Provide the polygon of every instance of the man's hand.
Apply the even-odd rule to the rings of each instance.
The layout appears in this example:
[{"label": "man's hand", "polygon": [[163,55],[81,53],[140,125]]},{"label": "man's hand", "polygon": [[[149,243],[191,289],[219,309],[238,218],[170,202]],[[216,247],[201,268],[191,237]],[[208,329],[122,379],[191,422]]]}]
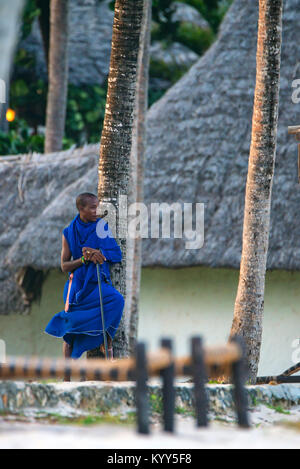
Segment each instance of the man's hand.
[{"label": "man's hand", "polygon": [[98,250],[93,248],[85,247],[83,247],[82,250],[83,255],[85,259],[86,260],[94,262],[96,265],[96,263],[103,264],[104,261],[106,261],[106,259],[104,255]]}]

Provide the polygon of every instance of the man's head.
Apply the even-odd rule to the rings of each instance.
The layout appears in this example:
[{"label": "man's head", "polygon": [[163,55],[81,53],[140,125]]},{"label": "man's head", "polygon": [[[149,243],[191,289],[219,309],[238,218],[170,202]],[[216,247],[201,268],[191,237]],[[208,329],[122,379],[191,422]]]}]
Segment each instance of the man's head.
[{"label": "man's head", "polygon": [[85,222],[87,222],[96,221],[97,217],[97,214],[98,200],[97,196],[91,193],[82,193],[77,196],[76,201],[76,206],[79,212],[81,220]]}]

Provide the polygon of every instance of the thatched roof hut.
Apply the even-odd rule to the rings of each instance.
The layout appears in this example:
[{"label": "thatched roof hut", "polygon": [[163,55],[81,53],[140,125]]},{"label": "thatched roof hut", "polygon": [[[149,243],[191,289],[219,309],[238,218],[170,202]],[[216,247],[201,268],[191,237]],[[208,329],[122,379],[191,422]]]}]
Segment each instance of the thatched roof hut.
[{"label": "thatched roof hut", "polygon": [[[77,86],[103,84],[107,77],[109,69],[114,12],[110,7],[111,0],[70,0],[69,9],[69,33],[68,42],[69,82]],[[189,65],[197,60],[198,55],[187,47],[179,43],[172,43],[166,48],[162,41],[156,41],[151,47],[151,58],[163,61],[167,65],[172,64]],[[36,77],[48,80],[47,68],[41,31],[37,17],[33,23],[31,33],[19,43],[19,48],[24,49],[33,56]],[[194,25],[207,31],[211,28],[195,7],[179,2],[174,2],[174,13],[171,20]],[[24,70],[20,65],[15,71],[17,75],[22,77]]]},{"label": "thatched roof hut", "polygon": [[97,190],[97,168],[99,145],[92,145],[77,150],[71,149],[65,152],[43,155],[37,154],[16,156],[0,162],[0,176],[2,181],[0,195],[0,250],[1,254],[0,263],[0,282],[2,294],[0,296],[0,314],[26,311],[29,303],[40,291],[44,276],[49,269],[59,267],[60,263],[61,236],[62,228],[68,224],[75,215],[76,211],[74,200],[77,193]]},{"label": "thatched roof hut", "polygon": [[[111,47],[112,29],[114,13],[109,7],[110,0],[70,0],[69,7],[69,27],[68,50],[69,72],[69,82],[78,86],[88,84],[102,84],[106,78],[109,70],[110,53]],[[33,23],[32,30],[28,37],[21,42],[20,46],[30,53],[35,58],[35,69],[37,77],[42,78],[47,80],[47,68],[43,45],[42,36],[37,18]],[[24,72],[20,69],[20,73]]]},{"label": "thatched roof hut", "polygon": [[[256,54],[258,7],[258,0],[236,0],[230,9],[222,25],[218,39],[209,50],[148,112],[148,145],[146,163],[145,200],[160,202],[201,202],[205,204],[205,235],[204,246],[199,250],[186,250],[183,241],[176,239],[144,240],[143,265],[160,265],[169,267],[199,265],[239,268],[241,254],[244,201],[251,135],[253,104],[256,70]],[[300,62],[298,17],[299,7],[297,0],[285,0],[284,5],[282,59],[277,154],[273,190],[269,248],[267,268],[300,269],[300,194],[297,179],[297,146],[295,141],[287,132],[288,125],[300,124],[300,105],[292,102],[293,80],[300,77]]]},{"label": "thatched roof hut", "polygon": [[[201,202],[205,204],[205,244],[200,250],[187,250],[183,239],[143,239],[143,266],[159,265],[169,267],[200,265],[239,268],[241,252],[244,200],[250,141],[255,75],[255,65],[258,0],[236,0],[225,18],[218,39],[206,54],[148,111],[148,146],[145,171],[145,200],[147,204],[154,202]],[[0,175],[2,183],[0,194],[0,283],[2,294],[0,298],[0,314],[25,311],[28,303],[40,289],[46,271],[60,266],[61,231],[76,214],[74,198],[81,191],[96,191],[99,146],[91,145],[81,149],[46,155],[25,155],[0,163]],[[300,250],[298,210],[300,195],[297,180],[297,151],[294,139],[286,133],[288,125],[300,124],[300,106],[292,103],[292,81],[297,78],[300,61],[297,0],[286,0],[284,13],[280,103],[277,156],[273,189],[270,241],[267,267],[273,269],[300,269]]]}]

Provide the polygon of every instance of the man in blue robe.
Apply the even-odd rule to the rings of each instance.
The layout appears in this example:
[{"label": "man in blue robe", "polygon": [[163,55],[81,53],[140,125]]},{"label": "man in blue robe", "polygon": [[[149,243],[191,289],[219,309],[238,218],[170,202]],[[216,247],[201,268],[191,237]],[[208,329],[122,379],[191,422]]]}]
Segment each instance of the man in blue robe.
[{"label": "man in blue robe", "polygon": [[[118,328],[124,308],[124,297],[112,285],[110,278],[109,263],[121,262],[122,258],[121,250],[109,229],[107,222],[97,216],[98,198],[92,193],[81,193],[76,200],[76,206],[79,212],[69,225],[63,231],[62,239],[61,266],[62,272],[69,272],[69,278],[66,282],[63,294],[65,305],[65,310],[58,313],[51,319],[46,328],[45,332],[56,337],[60,337],[64,339],[63,349],[65,358],[78,358],[86,351],[99,347],[104,353],[104,332],[101,317],[99,291],[96,264],[100,264],[105,330],[107,337],[109,356],[112,360],[112,341]],[[103,233],[109,235],[104,238]]]}]

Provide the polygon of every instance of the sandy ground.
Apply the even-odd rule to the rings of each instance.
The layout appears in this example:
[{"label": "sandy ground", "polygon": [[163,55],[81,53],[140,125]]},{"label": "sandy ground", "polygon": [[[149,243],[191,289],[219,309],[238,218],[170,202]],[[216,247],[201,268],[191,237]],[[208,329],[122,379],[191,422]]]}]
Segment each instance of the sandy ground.
[{"label": "sandy ground", "polygon": [[159,449],[228,448],[250,448],[287,449],[300,448],[300,424],[298,430],[286,422],[300,422],[300,407],[293,408],[287,416],[264,406],[259,406],[250,414],[252,426],[250,430],[239,429],[233,422],[213,421],[207,429],[197,429],[193,418],[188,416],[176,415],[176,431],[173,435],[161,431],[161,425],[158,421],[151,423],[151,435],[141,435],[137,434],[134,426],[129,426],[106,424],[84,426],[53,424],[46,420],[38,421],[32,417],[26,417],[6,416],[0,417],[0,449],[43,449],[62,449],[66,448],[75,449],[148,449]]}]

